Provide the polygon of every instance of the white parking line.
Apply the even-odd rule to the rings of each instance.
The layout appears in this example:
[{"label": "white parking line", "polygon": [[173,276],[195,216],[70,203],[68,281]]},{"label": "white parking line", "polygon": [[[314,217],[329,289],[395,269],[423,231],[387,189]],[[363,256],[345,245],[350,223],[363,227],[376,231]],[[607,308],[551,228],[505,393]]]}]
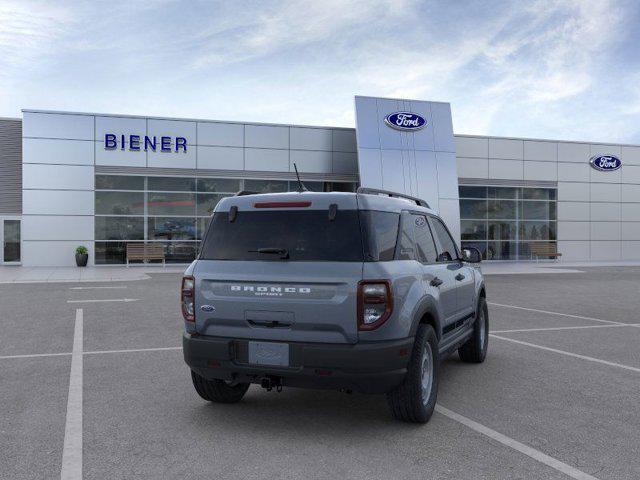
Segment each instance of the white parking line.
[{"label": "white parking line", "polygon": [[83,309],[76,309],[73,346],[67,407],[61,474],[61,480],[82,480],[83,426],[83,321]]},{"label": "white parking line", "polygon": [[182,350],[182,347],[160,347],[156,348],[134,349],[113,350],[89,351],[84,352],[84,355],[107,354],[122,353],[142,352],[161,351]]},{"label": "white parking line", "polygon": [[630,327],[636,327],[640,326],[637,322],[636,324],[616,324],[594,325],[563,327],[532,328],[528,329],[523,329],[501,330],[491,331],[492,334],[501,333],[533,332],[535,332],[565,330],[588,329],[599,328],[607,328]]},{"label": "white parking line", "polygon": [[125,289],[129,287],[125,286],[95,286],[93,287],[71,287],[68,289],[73,290],[85,290],[104,289]]},{"label": "white parking line", "polygon": [[29,358],[46,357],[63,356],[67,356],[71,355],[71,352],[66,352],[62,353],[55,353],[33,354],[11,355],[4,356],[0,356],[0,359],[10,359]]},{"label": "white parking line", "polygon": [[491,337],[535,348],[560,354],[593,362],[615,367],[640,373],[640,368],[630,366],[626,365],[599,359],[587,356],[539,345],[493,334],[490,334]]},{"label": "white parking line", "polygon": [[470,419],[437,404],[435,408],[437,412],[473,430],[525,455],[562,473],[576,480],[598,480],[597,478],[575,468],[537,450],[502,434]]},{"label": "white parking line", "polygon": [[510,308],[541,313],[579,319],[588,320],[610,324],[623,325],[623,322],[618,322],[583,316],[563,313],[543,310],[512,305],[502,304],[492,302],[488,302],[487,301],[488,305],[502,307]]},{"label": "white parking line", "polygon": [[73,304],[78,303],[93,303],[116,302],[125,302],[125,303],[138,301],[140,299],[136,299],[125,298],[121,299],[98,299],[76,300],[67,300],[67,303]]}]

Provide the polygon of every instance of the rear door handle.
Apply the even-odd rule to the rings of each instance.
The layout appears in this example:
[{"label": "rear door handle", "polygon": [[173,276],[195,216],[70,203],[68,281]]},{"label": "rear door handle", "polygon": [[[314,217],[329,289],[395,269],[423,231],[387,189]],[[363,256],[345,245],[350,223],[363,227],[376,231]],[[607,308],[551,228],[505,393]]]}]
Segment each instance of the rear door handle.
[{"label": "rear door handle", "polygon": [[457,281],[461,281],[466,278],[464,274],[459,273],[459,274],[455,276],[455,278]]},{"label": "rear door handle", "polygon": [[430,285],[436,287],[438,287],[443,284],[443,281],[437,277],[435,277],[430,281]]}]

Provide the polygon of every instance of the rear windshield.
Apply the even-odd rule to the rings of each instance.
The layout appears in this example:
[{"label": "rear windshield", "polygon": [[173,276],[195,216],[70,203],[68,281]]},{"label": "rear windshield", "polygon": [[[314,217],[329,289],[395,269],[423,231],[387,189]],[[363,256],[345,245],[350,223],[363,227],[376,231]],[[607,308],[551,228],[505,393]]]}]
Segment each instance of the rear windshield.
[{"label": "rear windshield", "polygon": [[[350,262],[373,261],[392,259],[398,224],[398,214],[383,212],[359,212],[355,210],[338,210],[334,220],[330,221],[328,210],[283,210],[279,211],[239,211],[234,221],[230,223],[228,212],[218,212],[214,214],[204,241],[200,258],[206,260],[234,260],[238,261],[257,260],[292,261],[335,261]],[[381,222],[375,221],[380,217]],[[382,222],[383,217],[388,221]],[[390,223],[387,216],[391,216]]]}]

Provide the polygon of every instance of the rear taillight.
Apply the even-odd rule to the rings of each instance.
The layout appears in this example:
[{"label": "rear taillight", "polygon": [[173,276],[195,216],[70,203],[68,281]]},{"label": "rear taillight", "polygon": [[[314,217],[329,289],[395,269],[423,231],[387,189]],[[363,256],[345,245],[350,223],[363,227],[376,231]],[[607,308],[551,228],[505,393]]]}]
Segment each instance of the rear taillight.
[{"label": "rear taillight", "polygon": [[393,306],[393,302],[390,282],[387,280],[365,280],[358,283],[358,330],[373,330],[379,327],[390,317]]},{"label": "rear taillight", "polygon": [[186,321],[193,322],[195,321],[195,305],[194,301],[195,297],[195,281],[193,276],[186,276],[182,278],[181,295],[181,307],[183,316]]}]

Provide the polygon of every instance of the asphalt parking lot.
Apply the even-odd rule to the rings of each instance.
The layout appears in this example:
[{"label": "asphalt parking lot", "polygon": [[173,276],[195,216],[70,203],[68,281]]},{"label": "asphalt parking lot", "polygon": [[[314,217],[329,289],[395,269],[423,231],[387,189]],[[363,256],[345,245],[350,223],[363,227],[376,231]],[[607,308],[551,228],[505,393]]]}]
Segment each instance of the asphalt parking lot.
[{"label": "asphalt parking lot", "polygon": [[242,402],[235,405],[208,405],[194,392],[180,346],[182,323],[177,299],[180,276],[159,273],[150,280],[133,282],[21,284],[0,285],[0,479],[20,479],[71,478],[102,479],[139,478],[226,478],[489,479],[639,479],[640,473],[640,271],[639,267],[581,268],[581,273],[487,276],[491,336],[487,361],[480,365],[464,364],[454,355],[443,362],[437,412],[426,426],[416,426],[393,421],[383,397],[292,389],[269,393],[253,385]]}]

